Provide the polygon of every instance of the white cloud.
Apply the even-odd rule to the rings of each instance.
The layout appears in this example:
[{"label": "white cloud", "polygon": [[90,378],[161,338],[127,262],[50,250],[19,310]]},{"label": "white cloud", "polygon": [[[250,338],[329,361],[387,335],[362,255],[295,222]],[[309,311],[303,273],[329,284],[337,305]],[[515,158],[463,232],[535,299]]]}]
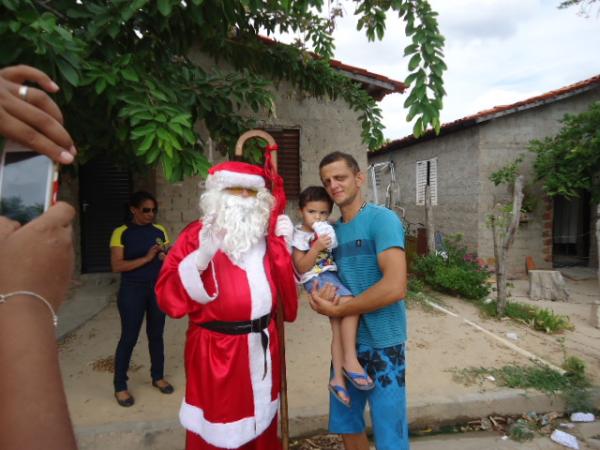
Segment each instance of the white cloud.
[{"label": "white cloud", "polygon": [[[444,99],[444,109],[441,114],[442,122],[448,122],[502,104],[512,103],[600,74],[600,17],[583,18],[577,15],[577,8],[558,10],[559,0],[430,0],[433,9],[439,13],[440,30],[446,39],[445,58],[448,68],[444,78],[447,95]],[[382,42],[368,42],[363,32],[356,31],[356,20],[352,15],[353,7],[350,1],[346,7],[346,17],[339,21],[335,34],[336,44],[336,59],[402,81],[407,75],[407,60],[403,58],[404,48],[409,43],[404,35],[404,23],[397,18],[388,18],[386,34]],[[387,138],[397,139],[411,132],[412,126],[406,123],[403,105],[406,95],[388,95],[381,103]]]}]

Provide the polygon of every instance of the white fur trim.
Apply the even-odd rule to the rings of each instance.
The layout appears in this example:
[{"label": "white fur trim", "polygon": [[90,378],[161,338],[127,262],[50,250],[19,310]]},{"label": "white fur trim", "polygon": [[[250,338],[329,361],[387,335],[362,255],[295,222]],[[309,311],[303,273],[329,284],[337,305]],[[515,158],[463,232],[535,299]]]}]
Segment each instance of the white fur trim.
[{"label": "white fur trim", "polygon": [[265,270],[264,260],[266,249],[266,243],[265,239],[260,239],[257,243],[252,246],[246,253],[241,256],[237,262],[230,259],[232,263],[244,270],[249,284],[251,295],[251,319],[257,319],[271,312],[272,308],[272,294]]},{"label": "white fur trim", "polygon": [[191,299],[199,303],[205,304],[211,302],[218,296],[219,292],[218,286],[214,271],[214,267],[212,261],[209,264],[212,276],[215,283],[215,293],[212,297],[206,292],[198,269],[196,265],[196,258],[199,250],[196,250],[188,255],[178,264],[178,273],[184,288]]},{"label": "white fur trim", "polygon": [[[251,356],[250,361],[250,373],[253,390],[254,406],[254,412],[257,429],[257,435],[263,432],[270,424],[276,411],[273,412],[270,407],[273,402],[271,401],[272,381],[272,365],[271,354],[268,347],[266,352],[263,351],[260,333],[250,333],[248,336],[249,351]],[[265,331],[268,336],[270,341],[270,334],[267,328]],[[265,356],[267,366],[265,375]]]},{"label": "white fur trim", "polygon": [[261,176],[257,175],[243,173],[224,170],[220,170],[206,178],[205,187],[208,190],[222,190],[231,187],[239,187],[256,189],[257,190],[265,187],[265,181]]},{"label": "white fur trim", "polygon": [[262,423],[259,424],[254,417],[245,418],[234,422],[226,423],[218,423],[210,422],[204,418],[204,414],[202,409],[186,403],[184,398],[180,409],[179,418],[181,423],[184,428],[197,434],[204,440],[210,444],[217,447],[229,449],[233,449],[238,448],[262,434],[271,423],[277,412],[279,405],[279,398],[269,403],[266,411],[264,411],[265,417],[270,417],[268,423],[263,428]]}]

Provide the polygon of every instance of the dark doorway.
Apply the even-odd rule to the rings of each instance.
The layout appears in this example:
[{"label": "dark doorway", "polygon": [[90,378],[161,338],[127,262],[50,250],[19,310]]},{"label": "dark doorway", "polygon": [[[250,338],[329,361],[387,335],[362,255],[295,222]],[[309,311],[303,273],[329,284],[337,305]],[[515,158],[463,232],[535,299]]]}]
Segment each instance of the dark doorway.
[{"label": "dark doorway", "polygon": [[589,192],[584,192],[578,198],[568,199],[564,197],[558,196],[554,198],[553,237],[553,261],[554,267],[582,266],[587,266],[589,262],[591,219],[591,200]]},{"label": "dark doorway", "polygon": [[130,173],[127,169],[114,166],[110,161],[103,159],[94,159],[80,167],[79,179],[81,222],[81,247],[82,273],[110,272],[110,252],[109,243],[112,230],[123,223],[132,186]]}]

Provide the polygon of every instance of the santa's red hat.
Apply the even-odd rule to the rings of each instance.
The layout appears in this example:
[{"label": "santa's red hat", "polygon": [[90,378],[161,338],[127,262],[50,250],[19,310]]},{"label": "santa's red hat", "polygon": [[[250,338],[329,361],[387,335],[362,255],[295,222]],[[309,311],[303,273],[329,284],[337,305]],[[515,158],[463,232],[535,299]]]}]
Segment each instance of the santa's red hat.
[{"label": "santa's red hat", "polygon": [[221,190],[234,187],[239,187],[257,190],[265,187],[265,173],[263,168],[258,166],[236,161],[230,161],[221,163],[210,168],[205,183],[206,190]]}]

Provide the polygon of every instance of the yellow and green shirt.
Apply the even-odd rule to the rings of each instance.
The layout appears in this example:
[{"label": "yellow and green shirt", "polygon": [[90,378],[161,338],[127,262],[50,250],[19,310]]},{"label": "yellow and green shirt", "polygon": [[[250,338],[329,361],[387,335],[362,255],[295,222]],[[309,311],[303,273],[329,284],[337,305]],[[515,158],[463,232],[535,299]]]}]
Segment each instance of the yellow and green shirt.
[{"label": "yellow and green shirt", "polygon": [[[133,260],[145,256],[152,246],[158,244],[168,244],[169,240],[167,232],[165,228],[158,224],[139,225],[132,223],[128,223],[117,228],[113,231],[110,242],[110,247],[122,247],[124,250],[124,260]],[[155,282],[161,269],[162,263],[157,257],[150,262],[136,269],[122,273],[122,281],[145,282]]]}]

